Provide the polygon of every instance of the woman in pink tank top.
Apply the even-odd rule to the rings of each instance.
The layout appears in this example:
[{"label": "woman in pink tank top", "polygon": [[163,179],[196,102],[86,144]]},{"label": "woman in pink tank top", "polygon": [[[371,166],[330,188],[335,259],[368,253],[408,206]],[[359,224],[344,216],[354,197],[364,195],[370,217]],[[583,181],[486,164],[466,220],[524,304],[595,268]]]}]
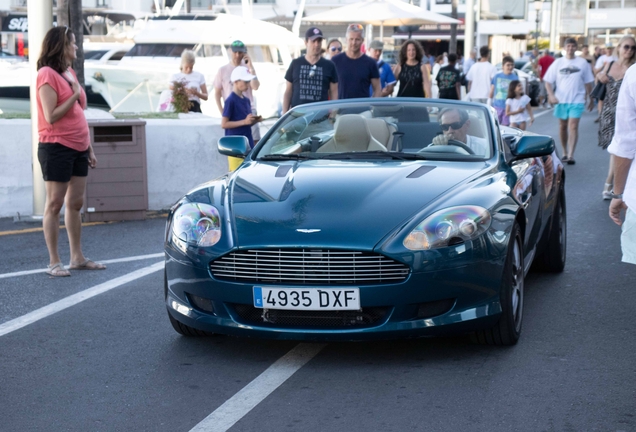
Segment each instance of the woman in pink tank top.
[{"label": "woman in pink tank top", "polygon": [[38,156],[45,182],[46,196],[43,223],[44,234],[50,258],[50,262],[46,273],[54,277],[70,276],[70,272],[62,264],[58,251],[59,222],[62,205],[66,204],[65,215],[65,224],[70,246],[70,270],[103,270],[105,266],[88,259],[84,255],[81,248],[81,217],[80,213],[83,203],[89,166],[95,168],[97,161],[91,145],[88,125],[83,112],[86,107],[86,95],[71,66],[76,57],[75,36],[69,28],[65,26],[50,29],[44,38],[41,55],[37,63],[37,97],[39,141]]}]

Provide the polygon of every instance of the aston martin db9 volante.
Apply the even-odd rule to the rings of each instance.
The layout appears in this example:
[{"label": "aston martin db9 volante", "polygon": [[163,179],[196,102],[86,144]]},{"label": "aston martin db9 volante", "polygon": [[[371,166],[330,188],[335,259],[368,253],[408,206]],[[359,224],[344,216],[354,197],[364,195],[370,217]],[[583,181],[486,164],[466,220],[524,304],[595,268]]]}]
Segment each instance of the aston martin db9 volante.
[{"label": "aston martin db9 volante", "polygon": [[517,343],[522,327],[525,277],[530,268],[556,272],[563,271],[566,257],[566,210],[563,166],[555,152],[553,138],[500,126],[487,105],[426,99],[390,98],[323,102],[296,107],[277,122],[252,151],[245,136],[227,136],[218,140],[219,153],[245,159],[238,169],[191,190],[170,209],[165,235],[165,299],[171,324],[179,334],[195,336],[213,333],[301,340],[350,340],[412,337],[466,333],[479,343],[509,345]]}]

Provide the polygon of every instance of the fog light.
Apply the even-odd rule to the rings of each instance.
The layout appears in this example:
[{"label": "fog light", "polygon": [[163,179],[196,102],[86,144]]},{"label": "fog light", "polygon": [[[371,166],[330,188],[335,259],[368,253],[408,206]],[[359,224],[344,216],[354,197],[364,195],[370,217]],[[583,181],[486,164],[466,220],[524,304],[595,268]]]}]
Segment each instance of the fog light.
[{"label": "fog light", "polygon": [[429,318],[441,315],[451,310],[455,303],[455,299],[444,299],[444,300],[422,303],[418,305],[417,318],[421,319],[424,318]]},{"label": "fog light", "polygon": [[192,309],[184,304],[180,303],[175,300],[171,300],[170,302],[170,306],[176,311],[182,314],[182,315],[189,316],[192,311]]},{"label": "fog light", "polygon": [[212,301],[209,299],[189,294],[188,293],[188,297],[192,305],[206,312],[213,313],[214,311],[214,307]]}]

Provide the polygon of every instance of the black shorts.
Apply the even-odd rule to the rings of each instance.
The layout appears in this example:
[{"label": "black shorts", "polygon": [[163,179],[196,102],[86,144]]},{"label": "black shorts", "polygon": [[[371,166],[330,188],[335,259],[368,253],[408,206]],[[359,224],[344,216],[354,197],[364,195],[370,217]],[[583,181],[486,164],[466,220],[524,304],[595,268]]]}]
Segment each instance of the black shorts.
[{"label": "black shorts", "polygon": [[65,182],[69,182],[73,176],[84,177],[88,176],[89,162],[89,151],[78,151],[58,143],[39,143],[38,150],[38,159],[40,163],[44,180],[46,181]]},{"label": "black shorts", "polygon": [[189,110],[189,112],[193,112],[202,113],[200,105],[200,102],[191,100],[190,103],[191,104]]}]

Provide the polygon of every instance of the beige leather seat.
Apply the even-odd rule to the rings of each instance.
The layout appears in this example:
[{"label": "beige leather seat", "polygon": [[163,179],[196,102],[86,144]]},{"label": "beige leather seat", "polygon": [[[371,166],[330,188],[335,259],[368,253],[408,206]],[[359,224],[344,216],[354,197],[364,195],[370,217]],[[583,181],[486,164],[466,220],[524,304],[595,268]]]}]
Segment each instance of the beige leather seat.
[{"label": "beige leather seat", "polygon": [[388,149],[392,150],[393,132],[395,132],[396,128],[388,123],[384,120],[379,118],[366,118],[367,125],[373,138],[374,138]]},{"label": "beige leather seat", "polygon": [[365,118],[357,114],[345,114],[337,118],[334,128],[335,132],[333,138],[327,141],[317,152],[322,153],[356,152],[375,151],[386,151],[386,147],[376,140],[371,134]]},{"label": "beige leather seat", "polygon": [[467,130],[467,135],[469,135],[481,138],[485,138],[486,136],[484,128],[483,121],[479,118],[475,116],[469,115],[470,124]]}]

